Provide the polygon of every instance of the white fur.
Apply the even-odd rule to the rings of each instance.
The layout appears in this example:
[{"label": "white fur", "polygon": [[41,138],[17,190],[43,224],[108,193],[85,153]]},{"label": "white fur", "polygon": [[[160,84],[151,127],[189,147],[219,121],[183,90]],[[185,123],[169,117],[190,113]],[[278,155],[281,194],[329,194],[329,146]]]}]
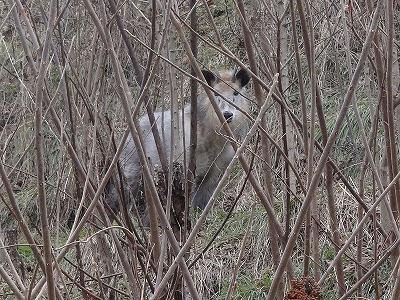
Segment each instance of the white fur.
[{"label": "white fur", "polygon": [[[208,98],[205,94],[199,97],[198,102],[197,144],[196,153],[196,185],[191,196],[193,206],[203,209],[208,202],[219,181],[221,175],[234,156],[234,150],[225,136],[226,134]],[[204,73],[208,82],[217,92],[215,98],[222,113],[232,117],[228,123],[236,138],[240,138],[246,130],[247,124],[244,114],[223,99],[228,99],[244,111],[248,112],[248,104],[241,94],[242,88],[250,80],[247,74],[242,70],[235,74],[241,77],[235,77],[233,72],[220,72],[218,79],[211,72]],[[120,161],[123,172],[132,193],[136,195],[139,190],[142,177],[142,167],[131,135],[127,141],[121,156]],[[140,120],[140,125],[146,156],[151,167],[160,163],[160,161],[148,116],[144,115]],[[169,159],[171,148],[171,111],[155,112],[156,124],[158,128],[164,149]],[[184,127],[179,130],[180,139],[176,139],[180,153],[173,153],[178,160],[183,160],[183,151],[187,151],[186,157],[189,157],[190,126],[190,103],[185,108],[179,117],[184,119]],[[183,145],[183,134],[185,138],[185,145]],[[183,124],[180,119],[179,126]]]}]

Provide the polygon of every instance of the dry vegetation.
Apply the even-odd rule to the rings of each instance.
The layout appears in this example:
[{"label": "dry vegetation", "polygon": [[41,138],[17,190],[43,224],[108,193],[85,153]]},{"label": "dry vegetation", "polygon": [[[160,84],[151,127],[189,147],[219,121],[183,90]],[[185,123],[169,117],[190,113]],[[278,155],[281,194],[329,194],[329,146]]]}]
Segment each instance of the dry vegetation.
[{"label": "dry vegetation", "polygon": [[[400,299],[399,250],[400,237],[398,226],[400,199],[398,145],[400,71],[398,61],[399,3],[392,0],[370,0],[264,1],[260,0],[140,1],[0,0],[0,7],[0,295],[1,299],[347,299]],[[255,135],[251,137],[211,210],[186,216],[190,223],[168,223],[164,216],[144,229],[133,208],[125,210],[111,225],[103,207],[104,188],[110,177],[116,174],[119,144],[134,127],[138,116],[156,109],[170,109],[189,101],[196,85],[190,76],[199,77],[199,70],[231,68],[236,65],[248,68],[253,78],[248,92],[252,108],[249,125],[254,125],[261,107],[266,109]],[[158,186],[159,195],[167,204],[166,188]],[[197,82],[199,93],[205,88]],[[149,190],[157,187],[148,182]]]}]

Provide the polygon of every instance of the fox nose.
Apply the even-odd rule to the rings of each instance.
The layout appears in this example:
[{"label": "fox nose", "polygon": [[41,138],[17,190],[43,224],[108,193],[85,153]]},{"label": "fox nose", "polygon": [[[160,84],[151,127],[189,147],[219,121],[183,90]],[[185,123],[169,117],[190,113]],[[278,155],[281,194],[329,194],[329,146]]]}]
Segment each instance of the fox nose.
[{"label": "fox nose", "polygon": [[231,122],[233,117],[233,113],[229,111],[224,111],[223,115],[226,121],[229,123]]}]

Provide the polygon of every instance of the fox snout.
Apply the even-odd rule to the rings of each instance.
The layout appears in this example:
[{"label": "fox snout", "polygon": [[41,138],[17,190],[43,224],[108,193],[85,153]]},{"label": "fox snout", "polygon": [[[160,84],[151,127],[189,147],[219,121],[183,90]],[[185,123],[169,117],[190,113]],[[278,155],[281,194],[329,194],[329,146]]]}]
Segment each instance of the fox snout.
[{"label": "fox snout", "polygon": [[224,117],[228,124],[229,123],[232,121],[233,117],[233,113],[229,111],[224,111],[223,114]]}]

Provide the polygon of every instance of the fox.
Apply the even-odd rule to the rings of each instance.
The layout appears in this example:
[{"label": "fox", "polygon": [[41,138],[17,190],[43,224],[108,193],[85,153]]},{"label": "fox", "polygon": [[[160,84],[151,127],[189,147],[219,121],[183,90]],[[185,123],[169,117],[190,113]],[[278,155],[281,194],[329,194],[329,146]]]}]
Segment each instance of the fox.
[{"label": "fox", "polygon": [[[198,97],[197,112],[197,145],[195,153],[196,163],[195,185],[190,196],[191,207],[203,210],[209,201],[223,173],[235,155],[234,149],[228,140],[222,126],[223,125],[217,115],[207,95],[203,93]],[[244,96],[244,89],[250,80],[250,76],[244,68],[239,70],[221,71],[214,73],[208,70],[201,70],[208,85],[213,89],[216,101],[225,121],[233,133],[235,139],[241,139],[248,129],[246,115],[249,110],[249,102]],[[142,116],[139,121],[142,136],[143,146],[150,168],[161,164],[154,137],[152,133],[152,126],[157,126],[161,137],[162,145],[167,157],[169,157],[173,147],[175,157],[182,160],[184,150],[189,153],[191,106],[189,102],[181,112],[179,117],[183,120],[179,133],[178,147],[171,145],[171,132],[172,120],[171,111],[159,111],[154,113],[155,124],[151,124],[148,115]],[[142,177],[142,166],[132,137],[130,134],[123,148],[119,161],[125,183],[134,199],[143,190]],[[119,211],[119,203],[115,186],[109,190],[106,200],[108,205],[116,215]]]}]

